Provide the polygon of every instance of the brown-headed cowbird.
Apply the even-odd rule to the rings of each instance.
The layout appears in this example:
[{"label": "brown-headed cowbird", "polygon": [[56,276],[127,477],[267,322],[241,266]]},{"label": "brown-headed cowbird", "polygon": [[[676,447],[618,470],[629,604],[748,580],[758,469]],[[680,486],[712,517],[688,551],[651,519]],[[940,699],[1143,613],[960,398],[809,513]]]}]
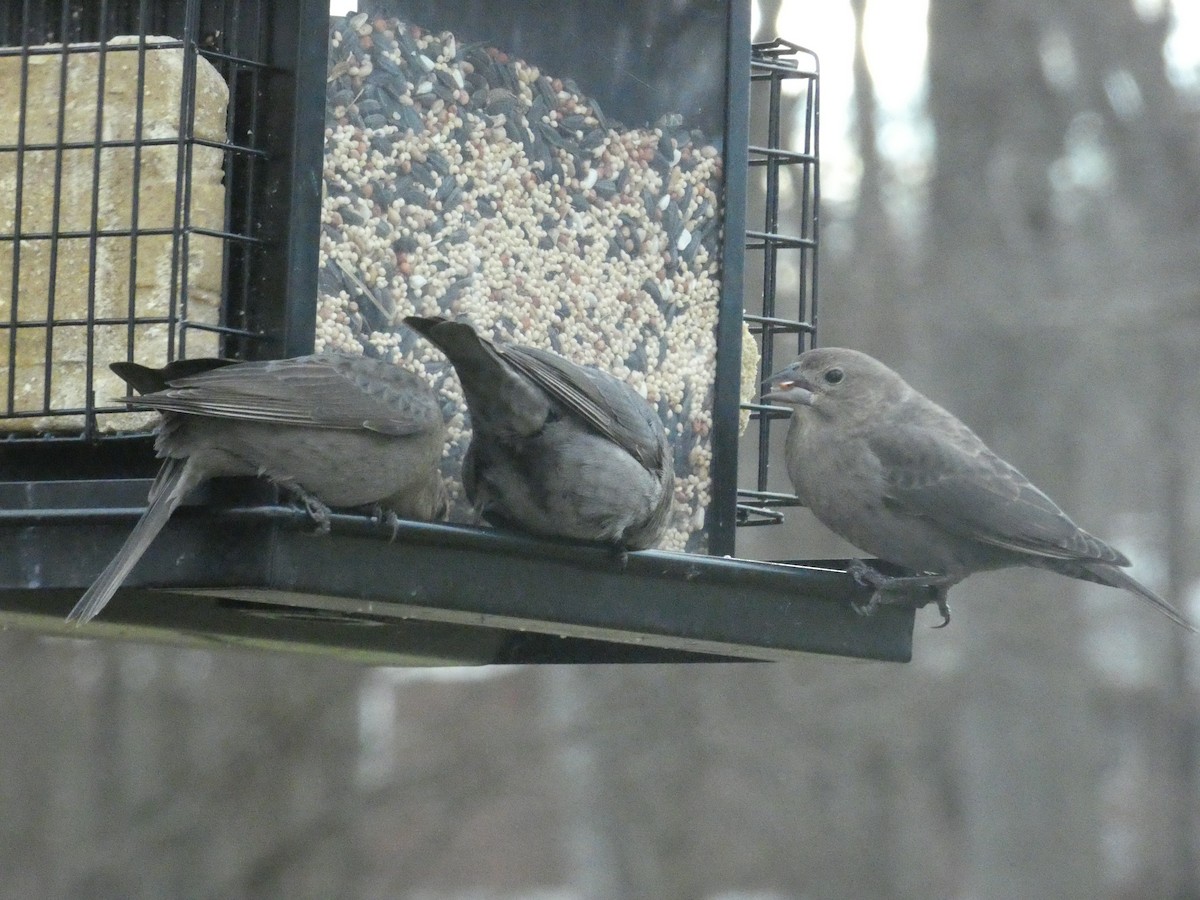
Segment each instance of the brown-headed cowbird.
[{"label": "brown-headed cowbird", "polygon": [[786,447],[787,468],[798,496],[827,527],[859,548],[919,574],[909,577],[887,577],[856,559],[850,569],[858,580],[875,591],[866,610],[931,591],[946,624],[950,619],[945,597],[950,587],[974,572],[1023,565],[1048,569],[1075,578],[1125,589],[1145,600],[1176,623],[1196,630],[1171,604],[1121,570],[1131,563],[1123,554],[1082,529],[1016,469],[995,454],[961,421],[911,387],[893,370],[861,352],[837,348],[819,348],[802,353],[794,363],[770,379],[763,399],[794,406]]},{"label": "brown-headed cowbird", "polygon": [[441,349],[453,364],[462,385],[471,419],[472,439],[463,461],[463,487],[480,516],[493,525],[523,530],[538,535],[604,542],[625,550],[652,547],[664,531],[673,496],[673,458],[663,425],[649,404],[626,383],[596,368],[577,365],[550,351],[513,344],[496,344],[480,336],[472,324],[440,318],[407,317],[405,322]]},{"label": "brown-headed cowbird", "polygon": [[161,412],[155,447],[164,462],[150,489],[148,508],[120,550],[68,615],[68,621],[86,622],[101,611],[181,501],[196,487],[212,477],[262,475],[302,498],[314,519],[328,529],[328,506],[349,508],[375,506],[393,516],[428,520],[445,516],[449,498],[438,470],[445,434],[444,420],[432,388],[419,377],[392,364],[367,358],[327,354],[275,361],[234,363],[226,360],[182,360],[157,370],[131,363],[115,363],[110,367],[142,396],[123,398],[132,405]]}]

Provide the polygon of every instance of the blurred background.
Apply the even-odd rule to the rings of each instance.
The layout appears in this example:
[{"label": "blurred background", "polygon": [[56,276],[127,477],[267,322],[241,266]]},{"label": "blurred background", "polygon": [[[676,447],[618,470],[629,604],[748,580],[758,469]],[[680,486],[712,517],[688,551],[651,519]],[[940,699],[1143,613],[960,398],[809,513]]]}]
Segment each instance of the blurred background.
[{"label": "blurred background", "polygon": [[[395,897],[415,900],[649,898],[1200,898],[1200,684],[1196,641],[1124,594],[1033,571],[978,575],[953,591],[954,624],[937,632],[934,612],[918,615],[913,663],[902,666],[814,658],[806,663],[404,671],[220,649],[202,651],[0,634],[0,897]],[[1195,0],[813,0],[760,1],[754,28],[813,47],[822,59],[821,341],[874,353],[965,420],[1088,528],[1128,552],[1137,576],[1200,618],[1200,3]],[[849,551],[796,509],[785,526],[744,530],[738,555],[762,559],[836,557]]]}]

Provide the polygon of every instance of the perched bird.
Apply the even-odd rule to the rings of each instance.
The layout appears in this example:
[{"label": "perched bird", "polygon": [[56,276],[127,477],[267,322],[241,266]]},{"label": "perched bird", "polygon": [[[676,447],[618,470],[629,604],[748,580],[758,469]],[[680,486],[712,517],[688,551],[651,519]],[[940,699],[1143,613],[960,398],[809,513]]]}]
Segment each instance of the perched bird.
[{"label": "perched bird", "polygon": [[162,413],[155,444],[163,463],[149,491],[149,506],[120,550],[68,615],[68,621],[86,622],[101,611],[181,501],[197,486],[215,476],[263,475],[302,498],[314,519],[328,529],[328,507],[376,506],[394,516],[427,520],[445,517],[449,499],[438,469],[446,429],[433,389],[421,378],[392,364],[373,359],[329,354],[274,361],[233,363],[227,360],[182,360],[157,370],[131,363],[112,363],[112,370],[142,395],[123,399],[130,404]]},{"label": "perched bird", "polygon": [[523,530],[534,534],[604,542],[627,550],[653,546],[664,531],[673,496],[673,456],[662,423],[648,403],[627,384],[596,368],[576,365],[550,351],[513,344],[496,344],[480,336],[470,323],[442,318],[407,317],[404,321],[442,350],[454,366],[465,393],[473,434],[463,461],[463,485],[479,516],[493,525]]},{"label": "perched bird", "polygon": [[786,447],[787,469],[799,498],[824,525],[859,548],[919,574],[908,577],[887,577],[857,559],[849,569],[859,582],[875,590],[864,612],[886,603],[915,599],[917,591],[931,592],[946,625],[950,619],[946,598],[949,588],[974,572],[1022,565],[1048,569],[1067,576],[1124,589],[1145,600],[1177,624],[1196,630],[1171,604],[1121,570],[1131,563],[1123,554],[1078,527],[1064,512],[1015,468],[996,455],[961,421],[908,385],[897,373],[865,354],[849,349],[823,348],[803,352],[794,363],[768,380],[763,400],[794,406]]}]

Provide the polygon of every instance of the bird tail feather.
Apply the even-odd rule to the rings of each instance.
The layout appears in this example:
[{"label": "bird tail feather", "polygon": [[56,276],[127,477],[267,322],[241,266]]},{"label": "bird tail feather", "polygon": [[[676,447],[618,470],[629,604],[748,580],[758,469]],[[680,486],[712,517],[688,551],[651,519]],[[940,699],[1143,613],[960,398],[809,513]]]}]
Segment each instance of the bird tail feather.
[{"label": "bird tail feather", "polygon": [[83,624],[95,617],[107,604],[154,539],[162,529],[183,498],[196,485],[195,467],[189,467],[187,459],[168,458],[163,464],[150,490],[148,506],[121,548],[68,614],[67,621]]},{"label": "bird tail feather", "polygon": [[1126,590],[1149,604],[1172,621],[1194,633],[1198,632],[1197,627],[1186,618],[1176,607],[1159,595],[1135,579],[1122,569],[1110,564],[1098,562],[1056,560],[1049,567],[1068,576]]}]

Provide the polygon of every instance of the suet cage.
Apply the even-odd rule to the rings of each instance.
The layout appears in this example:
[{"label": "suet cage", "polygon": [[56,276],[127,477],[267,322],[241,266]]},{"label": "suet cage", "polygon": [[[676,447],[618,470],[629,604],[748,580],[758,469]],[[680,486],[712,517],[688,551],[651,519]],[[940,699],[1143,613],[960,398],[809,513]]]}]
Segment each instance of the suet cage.
[{"label": "suet cage", "polygon": [[[605,548],[539,540],[464,524],[402,523],[398,533],[365,517],[335,514],[330,537],[308,536],[304,516],[261,482],[217,482],[176,514],[102,616],[78,634],[319,649],[360,659],[409,663],[773,659],[812,651],[901,660],[910,654],[912,611],[888,609],[866,620],[848,604],[863,591],[839,569],[735,559],[737,525],[771,524],[794,498],[767,490],[769,428],[783,411],[752,402],[757,385],[783,355],[812,344],[817,317],[818,77],[815,55],[784,41],[750,44],[748,3],[380,2],[331,19],[325,0],[16,0],[0,16],[4,114],[0,119],[0,507],[0,619],[46,632],[77,633],[60,619],[122,541],[142,507],[154,468],[150,416],[126,411],[106,363],[125,359],[156,365],[181,357],[273,358],[333,348],[403,358],[437,381],[447,375],[397,323],[406,312],[467,314],[489,331],[626,373],[657,403],[677,447],[677,513],[667,547],[617,559]],[[739,433],[749,424],[758,464],[738,474]],[[454,473],[462,414],[449,408],[452,437],[445,473]]]}]

